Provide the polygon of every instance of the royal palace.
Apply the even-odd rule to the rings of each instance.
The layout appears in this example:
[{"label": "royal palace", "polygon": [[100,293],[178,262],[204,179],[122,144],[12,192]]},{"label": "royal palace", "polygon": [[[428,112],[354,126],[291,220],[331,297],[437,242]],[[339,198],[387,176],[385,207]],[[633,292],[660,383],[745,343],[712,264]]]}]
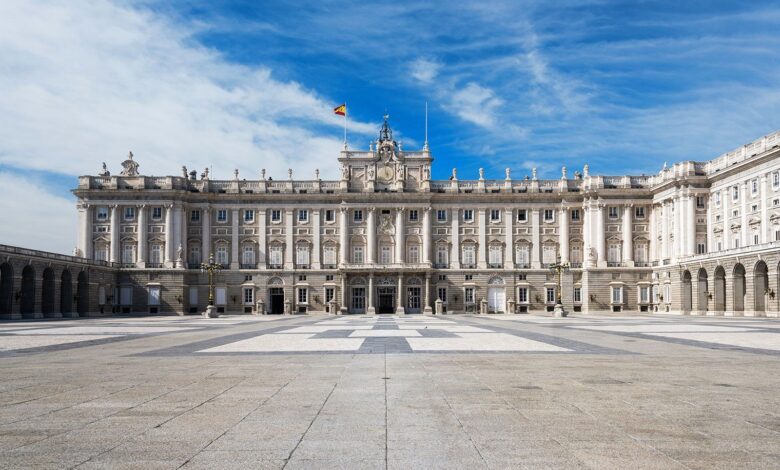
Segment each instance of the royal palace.
[{"label": "royal palace", "polygon": [[[513,178],[508,168],[501,179],[488,179],[481,169],[477,179],[466,179],[454,169],[448,180],[431,180],[432,153],[426,143],[421,151],[408,151],[394,140],[387,119],[367,151],[342,150],[338,157],[340,180],[296,179],[291,169],[286,178],[272,179],[262,170],[258,179],[221,180],[183,168],[181,176],[145,176],[131,153],[119,173],[80,177],[75,191],[79,222],[78,246],[72,257],[0,245],[0,315],[4,318],[23,318],[125,314],[186,314],[203,312],[208,303],[209,281],[200,266],[211,258],[223,268],[214,277],[214,306],[226,313],[281,314],[324,312],[336,314],[493,313],[515,314],[552,311],[558,297],[569,312],[658,312],[699,315],[778,316],[780,298],[780,131],[706,162],[680,161],[649,176],[605,176],[562,168],[559,179]],[[563,266],[560,283],[554,265]]]}]

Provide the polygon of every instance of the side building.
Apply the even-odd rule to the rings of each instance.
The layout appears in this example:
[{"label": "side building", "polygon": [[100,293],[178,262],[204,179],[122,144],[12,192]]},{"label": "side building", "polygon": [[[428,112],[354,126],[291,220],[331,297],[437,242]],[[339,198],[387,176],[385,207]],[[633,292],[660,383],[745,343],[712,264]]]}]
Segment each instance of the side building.
[{"label": "side building", "polygon": [[[211,256],[224,267],[216,282],[216,307],[223,312],[272,313],[431,313],[438,303],[445,312],[517,313],[552,310],[558,294],[557,276],[549,267],[559,261],[570,267],[562,276],[561,300],[567,310],[577,312],[660,312],[692,314],[777,316],[780,306],[776,293],[780,288],[780,131],[707,162],[682,161],[649,176],[597,176],[586,168],[570,175],[564,167],[558,180],[537,179],[536,171],[523,179],[512,179],[508,168],[503,179],[486,179],[481,169],[477,180],[462,180],[454,168],[448,181],[431,180],[432,155],[426,143],[421,151],[406,151],[394,139],[386,121],[368,151],[343,150],[339,156],[340,180],[295,180],[291,169],[285,180],[273,180],[262,171],[259,180],[240,179],[237,169],[232,180],[218,181],[183,167],[182,176],[143,176],[132,154],[123,162],[121,175],[81,176],[77,190],[80,232],[75,254],[101,273],[100,283],[90,280],[94,292],[88,312],[189,314],[205,310],[209,283],[199,266]],[[2,264],[2,316],[22,315],[18,301],[25,259]],[[6,302],[6,289],[15,297]]]}]

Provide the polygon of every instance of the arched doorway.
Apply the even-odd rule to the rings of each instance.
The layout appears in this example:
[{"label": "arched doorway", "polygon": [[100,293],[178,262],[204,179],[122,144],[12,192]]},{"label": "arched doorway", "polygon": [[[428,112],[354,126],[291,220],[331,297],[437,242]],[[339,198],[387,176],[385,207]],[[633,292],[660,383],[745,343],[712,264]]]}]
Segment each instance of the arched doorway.
[{"label": "arched doorway", "polygon": [[70,314],[72,311],[72,302],[73,298],[72,287],[72,277],[69,270],[65,269],[61,274],[60,285],[60,312],[64,315]]},{"label": "arched doorway", "polygon": [[764,261],[759,261],[754,268],[754,311],[757,313],[762,313],[766,312],[766,298],[769,286],[768,281],[768,267]]},{"label": "arched doorway", "polygon": [[744,308],[745,290],[746,286],[745,281],[745,270],[742,264],[738,264],[735,265],[733,273],[733,297],[734,295],[733,308],[733,312],[743,312]]},{"label": "arched doorway", "polygon": [[697,302],[697,310],[705,314],[708,309],[708,297],[709,293],[708,286],[708,277],[707,272],[704,268],[700,268],[698,272]]},{"label": "arched doorway", "polygon": [[692,279],[690,271],[687,270],[683,272],[682,279],[682,311],[689,314],[692,309]]},{"label": "arched doorway", "polygon": [[42,293],[41,312],[46,316],[50,316],[54,313],[55,305],[55,283],[54,272],[50,267],[43,270],[42,281]]},{"label": "arched doorway", "polygon": [[77,281],[77,311],[81,316],[87,313],[89,302],[89,290],[88,279],[87,275],[85,271],[81,271],[78,276]]},{"label": "arched doorway", "polygon": [[503,278],[499,276],[493,276],[488,281],[487,302],[488,300],[488,312],[493,313],[504,313],[506,310],[506,299],[505,282]]},{"label": "arched doorway", "polygon": [[725,311],[726,295],[725,269],[721,266],[719,266],[715,269],[714,276],[714,295],[715,301],[714,310],[721,313]]},{"label": "arched doorway", "polygon": [[0,266],[0,315],[11,317],[12,312],[13,302],[13,267],[8,263],[2,263]]},{"label": "arched doorway", "polygon": [[30,318],[33,316],[35,307],[35,270],[30,264],[24,267],[22,273],[21,288],[20,311],[23,317]]}]

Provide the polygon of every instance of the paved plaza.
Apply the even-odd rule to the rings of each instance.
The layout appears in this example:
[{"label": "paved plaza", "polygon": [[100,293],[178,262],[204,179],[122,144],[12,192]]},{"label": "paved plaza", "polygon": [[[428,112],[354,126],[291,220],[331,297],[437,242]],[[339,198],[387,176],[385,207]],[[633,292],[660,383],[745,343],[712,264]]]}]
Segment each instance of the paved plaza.
[{"label": "paved plaza", "polygon": [[258,316],[113,318],[0,323],[0,467],[5,468],[398,468],[635,468],[780,468],[780,323],[776,319],[637,316],[583,316],[560,319],[531,315],[447,316],[377,316]]}]

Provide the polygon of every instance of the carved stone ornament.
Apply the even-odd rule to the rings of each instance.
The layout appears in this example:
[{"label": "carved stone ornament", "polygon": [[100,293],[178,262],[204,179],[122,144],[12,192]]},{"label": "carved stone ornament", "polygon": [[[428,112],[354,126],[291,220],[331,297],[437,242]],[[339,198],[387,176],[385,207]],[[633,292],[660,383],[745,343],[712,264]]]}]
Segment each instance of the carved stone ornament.
[{"label": "carved stone ornament", "polygon": [[133,153],[130,151],[127,158],[122,164],[123,169],[120,174],[123,176],[138,176],[139,174],[138,170],[139,164],[133,160]]},{"label": "carved stone ornament", "polygon": [[379,233],[391,235],[395,233],[395,228],[393,224],[391,216],[388,214],[383,214],[380,218]]},{"label": "carved stone ornament", "polygon": [[377,174],[377,179],[381,182],[386,184],[391,182],[394,176],[394,172],[393,168],[388,165],[383,165],[379,167]]}]

